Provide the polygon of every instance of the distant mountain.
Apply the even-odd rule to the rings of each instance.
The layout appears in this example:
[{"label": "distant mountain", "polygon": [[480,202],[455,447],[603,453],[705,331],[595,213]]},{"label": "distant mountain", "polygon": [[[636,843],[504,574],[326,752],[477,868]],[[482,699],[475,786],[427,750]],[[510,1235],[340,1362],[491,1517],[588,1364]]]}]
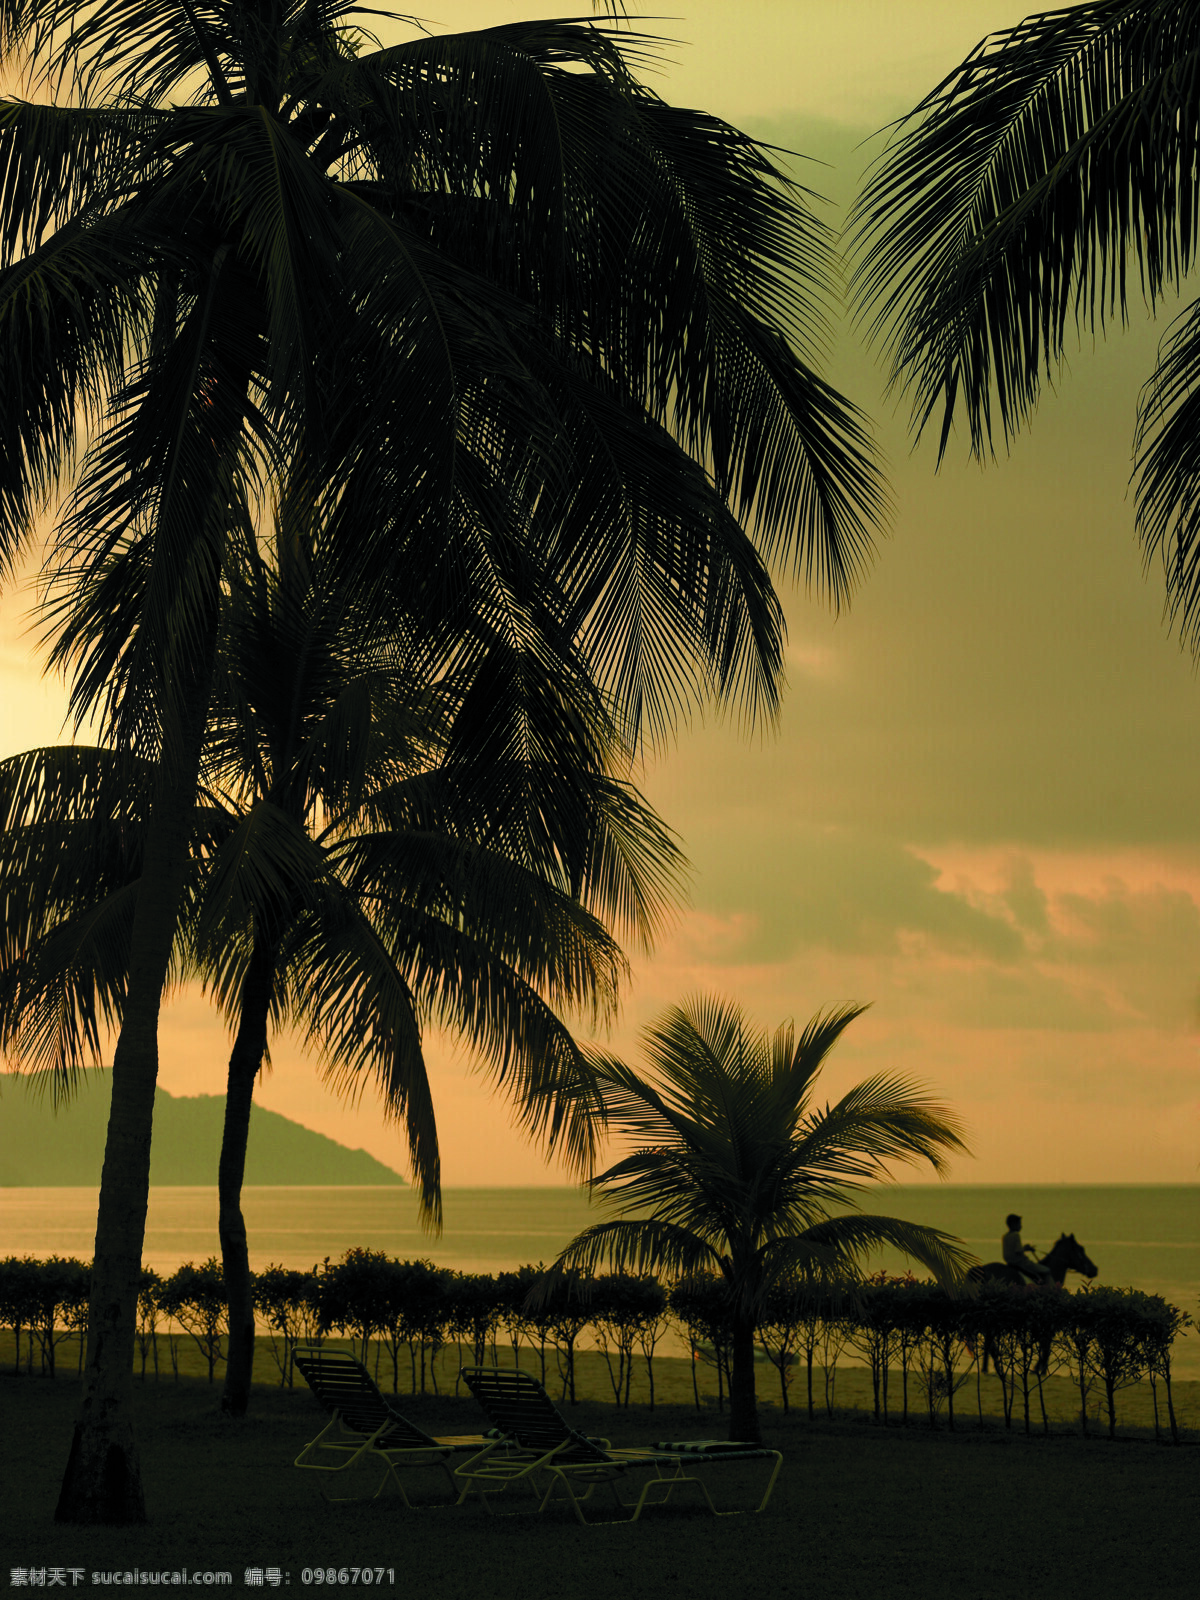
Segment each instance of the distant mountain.
[{"label": "distant mountain", "polygon": [[[74,1099],[54,1111],[48,1094],[30,1093],[28,1080],[13,1074],[0,1074],[0,1187],[99,1185],[111,1094],[111,1074],[105,1070],[85,1073]],[[351,1149],[269,1110],[252,1107],[245,1177],[247,1185],[403,1185],[406,1180],[362,1149]],[[158,1088],[156,1092],[150,1184],[178,1186],[215,1186],[224,1112],[223,1096],[179,1097]]]}]

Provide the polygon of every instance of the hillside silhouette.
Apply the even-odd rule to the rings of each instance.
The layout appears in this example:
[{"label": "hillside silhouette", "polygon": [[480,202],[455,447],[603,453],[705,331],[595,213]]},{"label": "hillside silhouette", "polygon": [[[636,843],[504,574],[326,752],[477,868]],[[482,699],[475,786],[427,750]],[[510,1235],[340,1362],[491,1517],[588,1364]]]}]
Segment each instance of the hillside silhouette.
[{"label": "hillside silhouette", "polygon": [[[29,1081],[11,1073],[0,1077],[0,1187],[99,1185],[111,1092],[108,1070],[84,1073],[73,1100],[54,1110],[48,1094],[31,1091]],[[249,1185],[402,1185],[407,1180],[361,1149],[348,1148],[277,1113],[256,1106],[252,1108],[245,1181]],[[167,1186],[215,1186],[224,1110],[222,1095],[176,1096],[156,1089],[150,1183]]]}]

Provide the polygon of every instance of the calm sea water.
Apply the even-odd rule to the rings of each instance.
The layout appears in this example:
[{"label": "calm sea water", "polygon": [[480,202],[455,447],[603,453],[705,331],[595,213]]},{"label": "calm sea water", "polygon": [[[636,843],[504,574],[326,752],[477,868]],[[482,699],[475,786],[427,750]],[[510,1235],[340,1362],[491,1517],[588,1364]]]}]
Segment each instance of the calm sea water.
[{"label": "calm sea water", "polygon": [[[303,1268],[356,1246],[382,1250],[398,1258],[426,1257],[443,1266],[465,1271],[498,1272],[529,1262],[551,1261],[576,1232],[604,1215],[574,1188],[450,1189],[444,1192],[445,1229],[439,1238],[422,1231],[412,1190],[373,1188],[248,1188],[243,1195],[254,1269],[274,1263]],[[1161,1295],[1195,1316],[1200,1285],[1200,1186],[946,1186],[886,1187],[861,1208],[934,1226],[960,1237],[981,1260],[997,1259],[1005,1214],[1016,1210],[1024,1219],[1023,1238],[1044,1252],[1062,1232],[1074,1232],[1100,1270],[1097,1283],[1132,1287]],[[88,1188],[0,1188],[0,1254],[92,1255],[97,1191]],[[215,1188],[152,1188],[144,1255],[147,1264],[164,1273],[217,1252],[217,1205]],[[1193,1333],[1176,1348],[1179,1375],[1200,1378],[1200,1339]],[[882,1252],[872,1265],[902,1272],[906,1263],[898,1253]]]}]

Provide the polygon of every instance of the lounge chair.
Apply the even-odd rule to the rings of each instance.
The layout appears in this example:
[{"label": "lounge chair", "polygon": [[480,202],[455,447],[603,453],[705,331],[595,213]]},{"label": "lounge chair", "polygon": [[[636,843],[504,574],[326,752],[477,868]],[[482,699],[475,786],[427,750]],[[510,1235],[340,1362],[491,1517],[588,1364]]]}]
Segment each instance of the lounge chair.
[{"label": "lounge chair", "polygon": [[[453,1456],[473,1455],[495,1444],[495,1439],[479,1435],[436,1438],[425,1433],[386,1401],[363,1364],[344,1352],[302,1348],[294,1353],[293,1360],[321,1405],[331,1414],[331,1421],[303,1450],[294,1463],[297,1467],[327,1473],[344,1472],[358,1464],[378,1459],[385,1468],[373,1498],[379,1496],[390,1477],[407,1507],[414,1510],[397,1470],[432,1467],[444,1473],[453,1494],[458,1488],[447,1463]],[[322,1482],[322,1492],[329,1500],[342,1501],[358,1497],[328,1495]],[[326,1459],[314,1459],[323,1452]]]},{"label": "lounge chair", "polygon": [[[558,1495],[566,1499],[581,1523],[588,1523],[582,1507],[598,1486],[608,1484],[619,1507],[631,1514],[616,1520],[636,1521],[647,1504],[664,1504],[679,1485],[696,1484],[713,1515],[734,1515],[738,1512],[718,1512],[700,1475],[716,1464],[757,1460],[774,1462],[760,1503],[751,1509],[762,1512],[769,1500],[783,1459],[778,1452],[747,1443],[705,1440],[660,1443],[646,1448],[613,1449],[604,1441],[585,1437],[572,1428],[534,1377],[520,1369],[479,1366],[462,1369],[462,1376],[501,1437],[453,1472],[461,1487],[459,1505],[475,1494],[492,1511],[491,1498],[523,1480],[544,1488],[537,1509],[542,1512]],[[650,1472],[633,1507],[620,1500],[615,1481],[638,1469]]]}]

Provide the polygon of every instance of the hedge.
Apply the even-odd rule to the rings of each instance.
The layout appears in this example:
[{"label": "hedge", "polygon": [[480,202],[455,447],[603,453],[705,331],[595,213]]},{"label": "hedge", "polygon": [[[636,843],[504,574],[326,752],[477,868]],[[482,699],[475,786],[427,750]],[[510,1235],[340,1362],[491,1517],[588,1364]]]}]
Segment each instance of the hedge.
[{"label": "hedge", "polygon": [[[1193,1319],[1161,1297],[1130,1289],[1085,1287],[1068,1295],[991,1283],[953,1300],[928,1281],[879,1275],[820,1296],[783,1286],[769,1294],[760,1319],[759,1343],[777,1373],[783,1409],[790,1410],[795,1376],[804,1373],[806,1412],[816,1415],[815,1373],[820,1375],[820,1403],[833,1414],[839,1359],[849,1349],[871,1370],[875,1420],[905,1424],[919,1411],[931,1427],[960,1425],[964,1390],[973,1380],[979,1425],[983,1425],[981,1374],[990,1361],[1000,1378],[1005,1426],[1049,1432],[1043,1384],[1046,1373],[1068,1374],[1080,1393],[1080,1428],[1088,1430],[1088,1399],[1100,1388],[1110,1437],[1116,1432],[1118,1393],[1145,1378],[1152,1387],[1156,1437],[1179,1438],[1171,1387],[1171,1348]],[[676,1328],[692,1353],[694,1398],[701,1406],[695,1368],[702,1359],[713,1363],[722,1409],[729,1378],[730,1350],[727,1293],[721,1278],[704,1276],[666,1286],[647,1275],[611,1274],[592,1279],[568,1278],[535,1302],[530,1297],[545,1270],[540,1264],[493,1276],[450,1271],[425,1260],[398,1261],[379,1251],[353,1249],[306,1272],[274,1265],[253,1276],[255,1309],[273,1350],[281,1384],[292,1384],[292,1352],[337,1332],[379,1373],[384,1360],[396,1393],[404,1364],[410,1392],[437,1391],[437,1353],[452,1342],[460,1359],[498,1361],[502,1344],[517,1360],[522,1343],[538,1351],[543,1383],[550,1349],[564,1401],[575,1402],[575,1354],[586,1331],[606,1363],[616,1405],[628,1405],[635,1363],[644,1362],[654,1405],[654,1355],[667,1329]],[[57,1346],[74,1333],[82,1363],[91,1265],[68,1257],[0,1259],[0,1326],[14,1330],[16,1371],[35,1369],[53,1379]],[[141,1376],[159,1376],[160,1335],[177,1378],[179,1337],[195,1339],[213,1382],[228,1329],[220,1264],[211,1258],[200,1266],[187,1262],[166,1280],[146,1269],[138,1302],[137,1344]]]}]

